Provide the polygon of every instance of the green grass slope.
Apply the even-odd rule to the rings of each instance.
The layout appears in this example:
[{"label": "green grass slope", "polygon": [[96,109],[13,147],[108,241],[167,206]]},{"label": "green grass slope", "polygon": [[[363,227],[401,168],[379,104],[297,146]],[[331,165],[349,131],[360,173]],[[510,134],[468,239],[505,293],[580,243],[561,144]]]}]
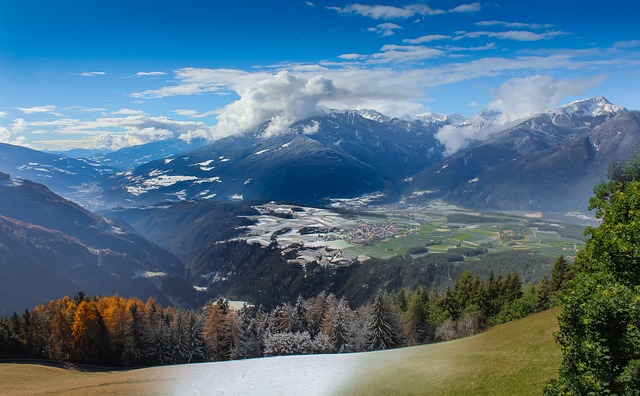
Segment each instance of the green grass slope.
[{"label": "green grass slope", "polygon": [[361,366],[350,387],[344,390],[344,395],[531,395],[540,394],[546,381],[556,376],[561,357],[560,350],[553,337],[553,332],[558,329],[557,318],[562,309],[556,308],[523,319],[492,328],[481,334],[466,338],[442,343],[373,353]]},{"label": "green grass slope", "polygon": [[[347,385],[340,394],[347,395],[539,395],[545,382],[555,376],[560,362],[560,351],[551,334],[557,329],[557,317],[561,310],[557,308],[521,320],[495,327],[479,335],[444,343],[355,355],[336,355],[335,360],[353,357],[354,373],[348,377]],[[217,362],[207,365],[154,367],[134,370],[110,371],[87,366],[18,364],[0,363],[0,395],[40,395],[49,394],[80,395],[171,395],[188,393],[188,386],[177,393],[176,386],[182,381],[198,380],[203,371],[213,378],[222,369]],[[285,384],[265,384],[263,392],[237,391],[242,394],[287,394]],[[232,376],[243,383],[243,377],[261,374],[237,370]],[[306,375],[315,376],[313,370]]]}]

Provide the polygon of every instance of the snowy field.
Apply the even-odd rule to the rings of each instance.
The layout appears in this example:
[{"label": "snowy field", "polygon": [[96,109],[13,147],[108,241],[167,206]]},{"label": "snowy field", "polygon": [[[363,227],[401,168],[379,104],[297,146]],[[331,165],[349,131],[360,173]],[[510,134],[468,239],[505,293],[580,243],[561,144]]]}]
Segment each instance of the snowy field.
[{"label": "snowy field", "polygon": [[359,365],[365,358],[362,353],[348,354],[288,356],[210,363],[205,363],[153,368],[147,370],[154,371],[153,376],[162,377],[167,383],[167,393],[174,395],[298,395],[310,396],[334,395],[340,392],[348,380],[352,381]]}]

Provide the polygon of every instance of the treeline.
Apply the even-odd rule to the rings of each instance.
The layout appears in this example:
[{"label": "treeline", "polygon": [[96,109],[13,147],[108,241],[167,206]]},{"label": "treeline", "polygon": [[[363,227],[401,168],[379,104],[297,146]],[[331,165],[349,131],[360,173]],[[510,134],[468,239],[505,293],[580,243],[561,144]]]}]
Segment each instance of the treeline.
[{"label": "treeline", "polygon": [[504,277],[491,274],[486,281],[465,270],[453,286],[440,293],[421,287],[389,293],[380,290],[369,304],[353,310],[347,301],[325,291],[308,299],[299,298],[293,303],[284,303],[269,311],[257,307],[245,306],[238,310],[233,310],[223,298],[207,306],[201,311],[185,310],[159,306],[151,299],[145,301],[117,296],[103,297],[89,297],[80,293],[73,298],[66,297],[37,307],[33,310],[0,319],[0,359],[29,358],[62,360],[111,366],[138,366],[226,360],[292,354],[357,352],[436,342],[473,334],[489,326],[518,318],[551,307],[570,275],[570,265],[561,257],[556,263],[550,281],[545,276],[538,285],[529,287],[525,291],[517,274],[509,273]]}]

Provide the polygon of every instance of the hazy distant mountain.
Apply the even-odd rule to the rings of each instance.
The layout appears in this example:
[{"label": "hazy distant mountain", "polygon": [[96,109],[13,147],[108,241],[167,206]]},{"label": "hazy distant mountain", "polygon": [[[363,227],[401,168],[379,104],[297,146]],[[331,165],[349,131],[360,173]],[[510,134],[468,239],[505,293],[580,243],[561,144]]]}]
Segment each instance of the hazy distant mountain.
[{"label": "hazy distant mountain", "polygon": [[154,160],[162,159],[186,151],[196,148],[205,144],[207,140],[201,139],[193,139],[188,142],[181,139],[168,139],[139,145],[122,148],[116,151],[94,154],[86,156],[90,161],[99,163],[120,170],[126,170]]},{"label": "hazy distant mountain", "polygon": [[83,159],[70,158],[63,155],[43,152],[24,147],[0,143],[0,171],[19,178],[31,180],[42,183],[59,194],[67,195],[75,192],[84,184],[95,182],[103,175],[113,172],[111,168]]},{"label": "hazy distant mountain", "polygon": [[26,180],[10,178],[7,174],[0,174],[0,295],[0,310],[24,309],[51,299],[82,291],[93,294],[100,293],[133,295],[145,298],[150,295],[164,301],[187,305],[195,304],[196,294],[191,285],[181,278],[185,272],[183,264],[171,253],[148,241],[124,224],[99,217],[52,192],[43,185]]},{"label": "hazy distant mountain", "polygon": [[330,197],[353,197],[376,191],[385,191],[393,196],[397,181],[443,160],[443,148],[433,135],[441,125],[448,125],[449,119],[429,123],[419,120],[393,119],[371,111],[327,111],[323,114],[291,126],[290,132],[272,136],[265,136],[265,127],[251,132],[218,140],[212,144],[169,158],[144,164],[111,180],[109,186],[109,197],[123,201],[152,203],[164,200],[198,199],[241,200],[260,198],[285,200],[306,203],[319,203]]},{"label": "hazy distant mountain", "polygon": [[[548,210],[585,209],[593,188],[596,183],[606,178],[606,167],[611,161],[625,158],[640,145],[635,136],[640,134],[640,125],[636,123],[637,113],[612,104],[602,97],[574,102],[568,105],[527,118],[516,125],[494,134],[479,144],[455,154],[436,167],[423,171],[413,178],[409,191],[430,191],[422,197],[438,197],[467,206],[509,209],[544,209]],[[622,140],[626,141],[624,145],[617,144]]]}]

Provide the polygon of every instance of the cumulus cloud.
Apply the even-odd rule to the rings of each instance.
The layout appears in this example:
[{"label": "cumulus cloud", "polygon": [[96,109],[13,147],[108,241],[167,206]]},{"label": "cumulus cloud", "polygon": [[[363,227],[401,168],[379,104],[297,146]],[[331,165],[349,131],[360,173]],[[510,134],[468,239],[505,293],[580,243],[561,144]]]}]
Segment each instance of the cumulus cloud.
[{"label": "cumulus cloud", "polygon": [[300,77],[288,72],[280,72],[258,82],[254,85],[239,92],[240,99],[226,106],[223,111],[217,118],[218,124],[213,127],[215,137],[227,136],[243,131],[253,129],[266,122],[265,135],[273,135],[286,132],[294,122],[313,116],[319,112],[318,104],[323,99],[332,96],[336,90],[332,81],[322,76],[307,78]]},{"label": "cumulus cloud", "polygon": [[108,73],[101,71],[93,71],[91,72],[84,72],[79,74],[79,76],[88,77],[93,77],[106,75]]},{"label": "cumulus cloud", "polygon": [[118,149],[124,147],[152,142],[160,140],[180,138],[186,141],[195,137],[203,137],[208,138],[211,134],[210,127],[200,122],[194,122],[176,121],[166,117],[151,117],[140,115],[133,115],[125,117],[105,117],[92,120],[82,120],[67,118],[49,121],[26,121],[21,118],[15,120],[9,129],[13,136],[29,130],[32,134],[45,128],[50,136],[62,135],[67,138],[58,141],[52,139],[38,142],[50,148],[57,145],[59,149],[69,149],[75,143],[77,147]]},{"label": "cumulus cloud", "polygon": [[567,97],[572,96],[579,95],[602,82],[606,76],[601,75],[588,79],[556,79],[550,76],[540,75],[535,75],[522,78],[515,78],[505,81],[498,90],[496,99],[489,104],[488,108],[498,110],[502,112],[522,116],[532,114],[557,106]]},{"label": "cumulus cloud", "polygon": [[379,24],[375,27],[369,28],[368,31],[374,32],[378,34],[383,37],[390,36],[395,34],[394,30],[401,29],[402,29],[402,27],[396,24],[392,23],[381,23],[383,24]]},{"label": "cumulus cloud", "polygon": [[304,125],[302,126],[302,130],[304,134],[309,135],[311,135],[319,131],[320,127],[320,125],[318,121],[314,120],[310,123],[312,124]]},{"label": "cumulus cloud", "polygon": [[9,126],[0,126],[0,143],[6,143],[16,145],[25,145],[26,139],[23,134],[27,129],[26,122],[23,118],[19,118],[14,120]]},{"label": "cumulus cloud", "polygon": [[495,99],[487,106],[487,110],[473,122],[459,126],[445,126],[438,131],[435,136],[446,148],[446,152],[450,154],[468,146],[471,142],[485,139],[497,132],[504,130],[511,122],[546,110],[560,104],[568,97],[581,94],[599,83],[606,77],[602,75],[588,79],[556,79],[550,76],[536,75],[522,78],[515,78],[507,80],[500,86]]},{"label": "cumulus cloud", "polygon": [[3,111],[0,111],[0,118],[6,118],[8,115],[8,113]]}]

